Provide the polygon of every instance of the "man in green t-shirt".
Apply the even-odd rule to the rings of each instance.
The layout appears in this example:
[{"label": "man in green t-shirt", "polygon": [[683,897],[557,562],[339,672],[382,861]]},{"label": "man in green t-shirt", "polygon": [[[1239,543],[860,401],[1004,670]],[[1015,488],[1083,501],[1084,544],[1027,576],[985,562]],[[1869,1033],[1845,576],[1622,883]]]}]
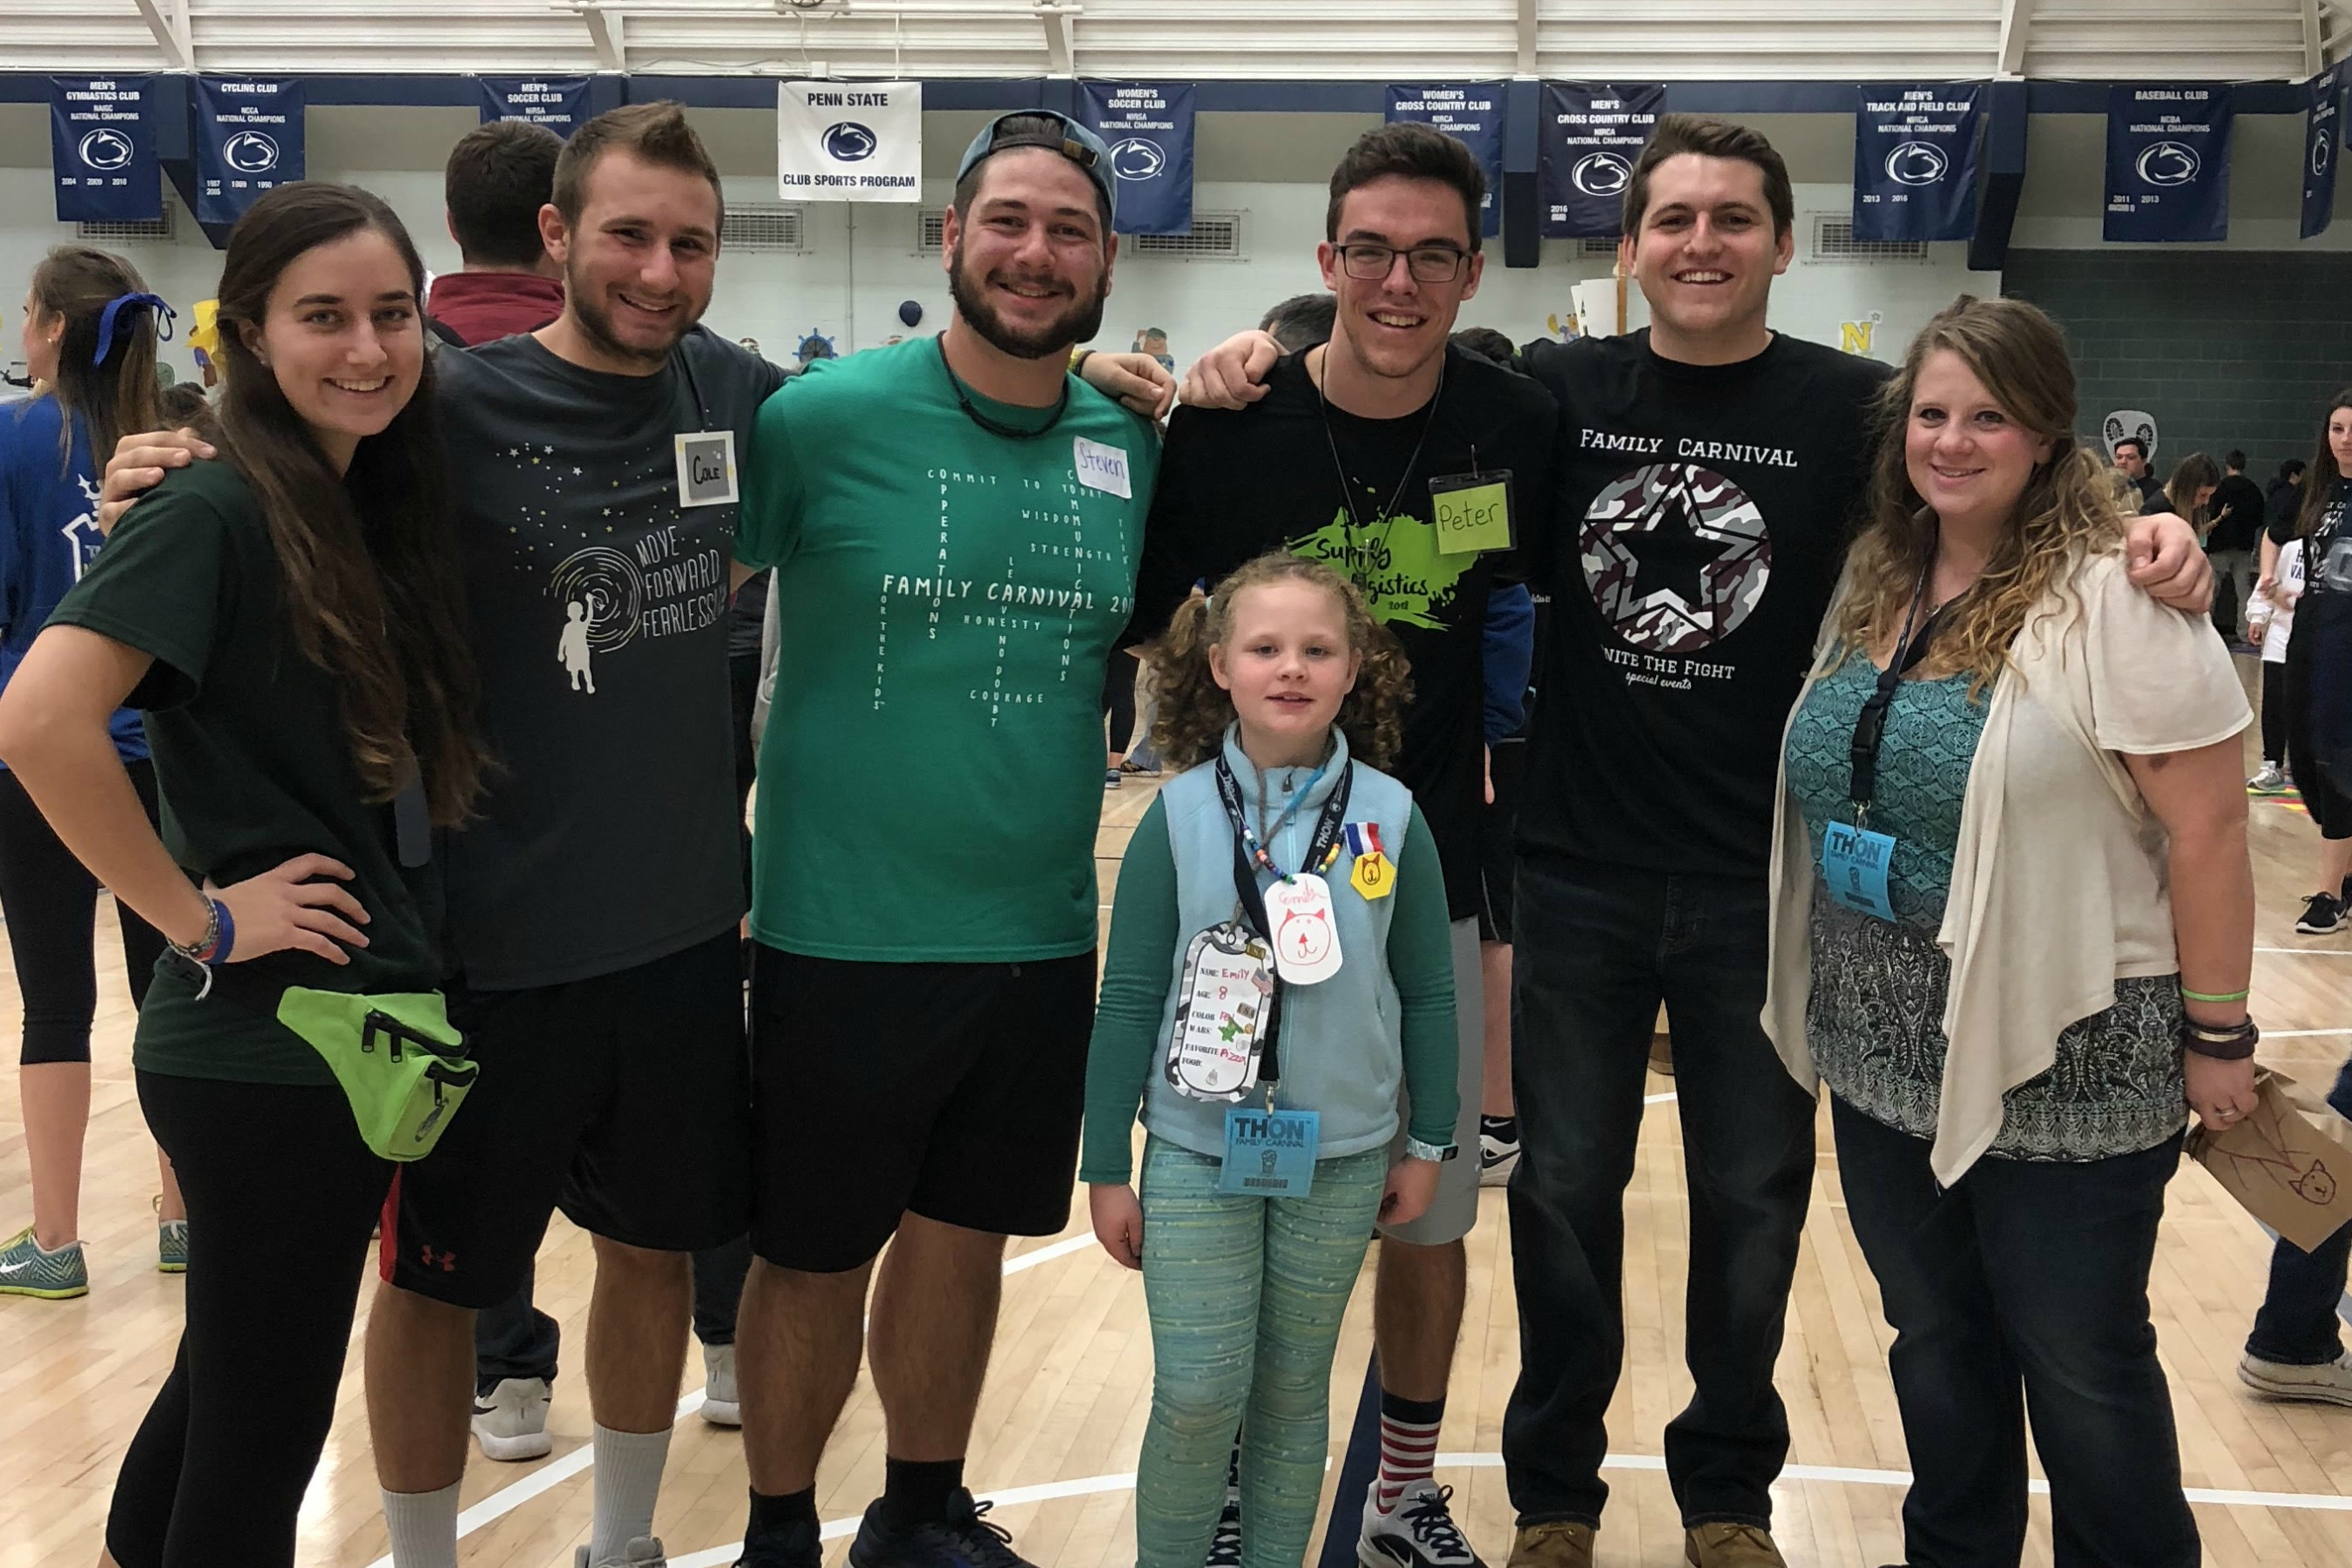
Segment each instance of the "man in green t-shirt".
[{"label": "man in green t-shirt", "polygon": [[[992,1336],[1005,1237],[1054,1235],[1068,1219],[1093,1009],[1097,913],[1092,855],[1103,742],[1097,703],[1107,656],[1129,616],[1158,453],[1155,430],[1067,374],[1070,347],[1098,331],[1115,252],[1109,153],[1094,134],[1057,114],[1021,112],[996,120],[966,152],[944,235],[955,311],[945,333],[814,364],[765,403],[755,427],[736,551],[743,565],[772,568],[779,670],[760,760],[753,896],[754,1250],[737,1342],[752,1499],[741,1561],[751,1568],[814,1568],[820,1557],[814,1470],[857,1372],[867,1274],[895,1234],[873,1302],[874,1373],[887,1420],[887,1480],[851,1553],[863,1568],[1014,1568],[1021,1561],[976,1511],[961,1470]],[[938,791],[928,763],[953,757],[959,787]]]}]

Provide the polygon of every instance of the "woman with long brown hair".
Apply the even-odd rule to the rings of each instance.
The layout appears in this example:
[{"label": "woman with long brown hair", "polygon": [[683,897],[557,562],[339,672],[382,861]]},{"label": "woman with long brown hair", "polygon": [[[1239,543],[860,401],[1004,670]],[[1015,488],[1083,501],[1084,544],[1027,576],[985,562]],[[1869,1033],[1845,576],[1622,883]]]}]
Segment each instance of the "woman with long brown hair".
[{"label": "woman with long brown hair", "polygon": [[[69,849],[171,942],[133,1041],[140,1101],[184,1184],[191,1217],[186,1323],[175,1364],[125,1456],[107,1530],[108,1560],[127,1568],[291,1564],[298,1508],[330,1426],[370,1232],[394,1169],[362,1133],[319,1032],[285,1022],[289,994],[383,1005],[433,992],[440,978],[440,902],[431,830],[464,818],[482,769],[471,726],[475,688],[421,331],[422,263],[394,215],[373,195],[345,186],[297,183],[262,195],[231,232],[219,295],[224,390],[212,436],[221,458],[176,470],[122,521],[0,696],[0,752]],[[108,715],[124,704],[143,709],[170,813],[163,838],[149,826],[107,736]]]},{"label": "woman with long brown hair", "polygon": [[1896,1337],[1889,1358],[1915,1476],[1904,1512],[1909,1563],[2015,1563],[2026,1531],[2026,1410],[2051,1486],[2059,1558],[2082,1563],[2194,1564],[2200,1556],[2146,1293],[2156,1235],[2189,1109],[2226,1128],[2254,1104],[2248,991],[2253,910],[2238,737],[2251,715],[2226,650],[2206,621],[2156,605],[2126,580],[2124,517],[2074,434],[2075,382],[2060,330],[2030,303],[1963,298],[1927,324],[1886,393],[1870,523],[1852,552],[1786,738],[1777,819],[1767,1030],[1800,1082],[1830,1086],[1844,1199]]},{"label": "woman with long brown hair", "polygon": [[2326,765],[2315,739],[2315,700],[2328,671],[2322,670],[2322,648],[2342,649],[2352,616],[2352,388],[2338,394],[2322,417],[2315,457],[2303,481],[2300,502],[2268,535],[2278,545],[2300,538],[2305,584],[2285,653],[2286,749],[2290,773],[2310,816],[2321,831],[2319,888],[2309,897],[2294,929],[2304,935],[2331,934],[2352,915],[2352,778],[2340,778]]}]

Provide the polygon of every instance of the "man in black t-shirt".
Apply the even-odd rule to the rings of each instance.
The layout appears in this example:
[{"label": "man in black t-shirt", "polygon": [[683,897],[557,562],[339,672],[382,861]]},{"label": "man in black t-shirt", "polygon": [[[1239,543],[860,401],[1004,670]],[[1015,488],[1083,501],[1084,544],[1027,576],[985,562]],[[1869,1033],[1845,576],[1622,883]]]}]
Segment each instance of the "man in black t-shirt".
[{"label": "man in black t-shirt", "polygon": [[2210,522],[2205,547],[2213,567],[2217,590],[2212,619],[2226,640],[2234,641],[2255,577],[2256,552],[2265,521],[2265,500],[2262,491],[2245,474],[2246,455],[2233,448],[2225,455],[2225,473],[2207,507]]},{"label": "man in black t-shirt", "polygon": [[2116,466],[2133,482],[2144,502],[2159,498],[2163,493],[2162,483],[2150,469],[2147,442],[2137,436],[2126,436],[2114,442],[2112,450]]}]

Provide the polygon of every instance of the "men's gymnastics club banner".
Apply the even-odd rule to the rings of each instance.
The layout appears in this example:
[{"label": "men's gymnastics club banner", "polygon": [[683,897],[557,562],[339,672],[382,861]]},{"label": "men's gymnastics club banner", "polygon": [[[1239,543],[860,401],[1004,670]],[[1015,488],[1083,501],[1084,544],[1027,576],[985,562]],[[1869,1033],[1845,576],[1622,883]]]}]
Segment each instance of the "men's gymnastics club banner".
[{"label": "men's gymnastics club banner", "polygon": [[2226,239],[2233,93],[2225,86],[2116,86],[2110,88],[2106,142],[2107,156],[2104,237],[2108,242],[2159,243],[2219,242]]},{"label": "men's gymnastics club banner", "polygon": [[305,90],[300,79],[199,77],[194,95],[197,190],[196,218],[204,224],[231,225],[266,191],[304,179]]},{"label": "men's gymnastics club banner", "polygon": [[1503,171],[1505,91],[1502,82],[1463,84],[1389,85],[1385,118],[1388,122],[1415,121],[1432,124],[1468,145],[1484,171],[1486,183],[1480,233],[1488,238],[1499,234],[1501,208],[1500,193]]},{"label": "men's gymnastics club banner", "polygon": [[1121,234],[1181,235],[1192,231],[1194,174],[1195,90],[1192,85],[1081,81],[1078,118],[1108,145],[1117,192],[1115,230]]},{"label": "men's gymnastics club banner", "polygon": [[1632,170],[1664,105],[1664,85],[1622,86],[1549,81],[1542,84],[1542,111],[1538,128],[1538,187],[1543,214],[1540,231],[1544,237],[1612,237],[1621,232],[1623,193],[1631,183]]},{"label": "men's gymnastics club banner", "polygon": [[564,139],[593,115],[590,107],[591,78],[541,78],[477,77],[481,123],[518,119],[544,126]]},{"label": "men's gymnastics club banner", "polygon": [[50,77],[50,119],[57,220],[61,223],[156,220],[163,213],[152,77],[139,75],[113,77]]},{"label": "men's gymnastics club banner", "polygon": [[1852,224],[1855,240],[1868,242],[1964,241],[1973,235],[1982,94],[1979,83],[1862,88],[1857,106]]}]

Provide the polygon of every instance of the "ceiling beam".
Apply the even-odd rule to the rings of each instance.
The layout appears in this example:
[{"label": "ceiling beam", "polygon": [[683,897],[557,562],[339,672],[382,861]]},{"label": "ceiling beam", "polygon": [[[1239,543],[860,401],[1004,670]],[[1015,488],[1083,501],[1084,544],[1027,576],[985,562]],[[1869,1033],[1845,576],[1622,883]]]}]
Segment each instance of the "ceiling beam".
[{"label": "ceiling beam", "polygon": [[164,56],[168,69],[179,72],[194,72],[195,66],[185,0],[134,0],[138,9]]},{"label": "ceiling beam", "polygon": [[1043,25],[1049,58],[1049,74],[1058,77],[1075,76],[1075,23],[1083,7],[1076,3],[1055,4],[1047,0],[1039,0],[1034,8]]},{"label": "ceiling beam", "polygon": [[2017,77],[2023,73],[2035,0],[2003,0],[1998,72],[2004,77]]},{"label": "ceiling beam", "polygon": [[1517,75],[1521,78],[1532,78],[1538,75],[1538,15],[1540,0],[1517,0]]},{"label": "ceiling beam", "polygon": [[2302,0],[2302,24],[2305,59],[2303,74],[2306,77],[2317,74],[2326,65],[2320,0]]},{"label": "ceiling beam", "polygon": [[605,9],[594,0],[583,0],[575,8],[585,25],[599,58],[599,70],[612,72],[626,71],[625,17],[622,13]]}]

